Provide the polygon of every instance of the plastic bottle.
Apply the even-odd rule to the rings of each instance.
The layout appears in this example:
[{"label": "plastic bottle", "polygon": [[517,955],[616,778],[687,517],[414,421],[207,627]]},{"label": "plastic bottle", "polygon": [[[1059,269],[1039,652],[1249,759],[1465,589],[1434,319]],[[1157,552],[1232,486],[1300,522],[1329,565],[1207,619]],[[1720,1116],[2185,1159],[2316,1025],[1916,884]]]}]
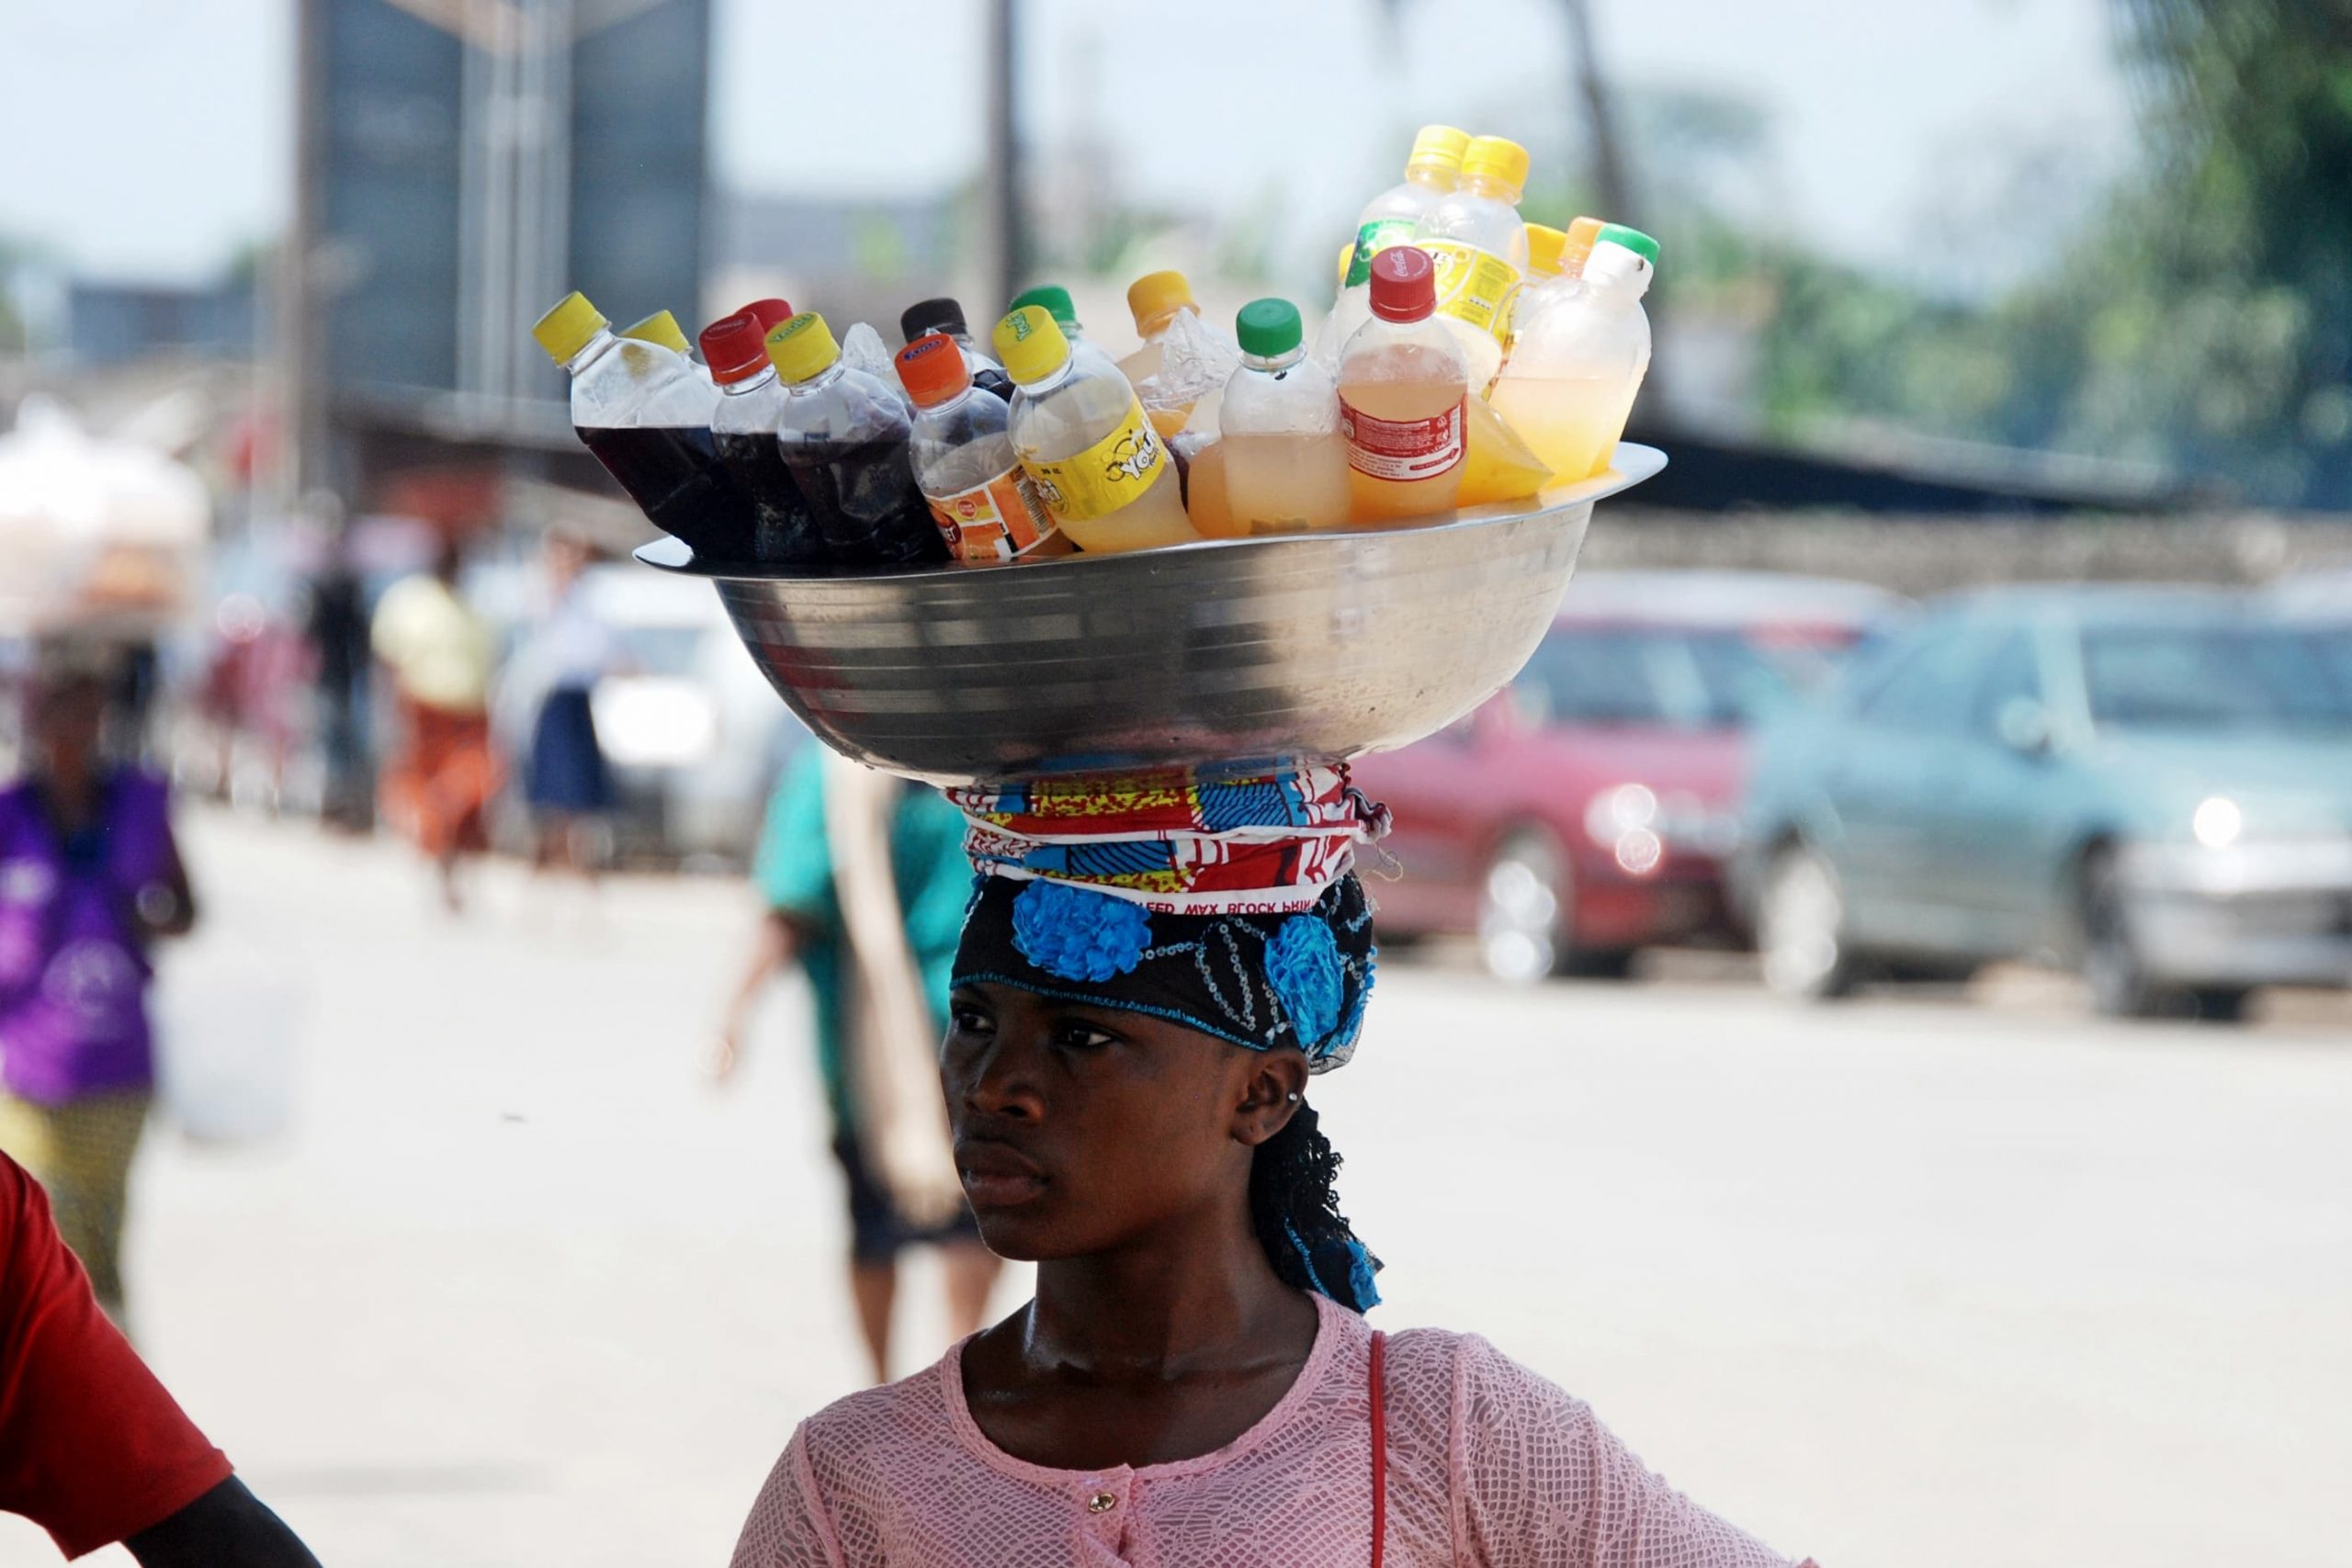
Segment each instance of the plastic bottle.
[{"label": "plastic bottle", "polygon": [[1442,197],[1455,190],[1464,155],[1472,140],[1466,132],[1444,124],[1421,127],[1414,140],[1401,183],[1374,197],[1360,213],[1354,242],[1347,253],[1337,303],[1318,342],[1318,357],[1333,362],[1355,331],[1370,319],[1369,285],[1371,262],[1382,250],[1413,241],[1420,221]]},{"label": "plastic bottle", "polygon": [[1125,376],[1104,358],[1097,365],[1080,355],[1045,307],[1031,304],[1012,311],[994,329],[993,344],[1019,389],[1011,410],[1010,435],[1022,466],[1061,529],[1083,550],[1112,553],[1189,542],[1199,536],[1187,521],[1175,467]]},{"label": "plastic bottle", "polygon": [[1430,257],[1416,246],[1385,249],[1373,262],[1371,299],[1373,318],[1350,339],[1341,356],[1338,378],[1342,434],[1346,441],[1353,521],[1372,522],[1420,517],[1452,510],[1457,503],[1466,447],[1464,402],[1469,377],[1456,336],[1435,313],[1435,267]]},{"label": "plastic bottle", "polygon": [[747,560],[754,532],[751,502],[733,487],[717,456],[709,425],[715,398],[708,384],[688,360],[658,344],[621,337],[586,298],[575,290],[543,316],[533,329],[536,341],[571,378],[570,400],[574,432],[652,523],[710,559]]},{"label": "plastic bottle", "polygon": [[[1197,321],[1200,310],[1183,273],[1170,270],[1146,274],[1128,288],[1126,299],[1142,346],[1117,362],[1130,382],[1141,391],[1147,381],[1159,376],[1165,361],[1165,341],[1178,316],[1188,314]],[[1164,438],[1182,431],[1197,399],[1188,399],[1147,406],[1153,423]]]},{"label": "plastic bottle", "polygon": [[1501,367],[1503,335],[1509,329],[1508,310],[1526,268],[1529,247],[1524,225],[1517,210],[1529,164],[1524,147],[1502,138],[1483,136],[1473,140],[1463,156],[1459,188],[1439,199],[1421,220],[1412,243],[1429,254],[1436,266],[1437,310],[1462,344],[1472,389],[1483,391]]},{"label": "plastic bottle", "polygon": [[1603,222],[1597,219],[1579,215],[1566,231],[1533,223],[1525,226],[1531,252],[1527,276],[1514,299],[1506,342],[1506,365],[1519,335],[1535,315],[1551,304],[1574,293],[1580,285],[1582,267]]},{"label": "plastic bottle", "polygon": [[978,389],[960,347],[948,333],[921,334],[895,357],[898,375],[917,409],[911,437],[912,468],[953,557],[967,564],[995,564],[1025,557],[1067,554],[1073,547],[1060,535],[1019,464],[1009,434],[1011,412],[1008,403]]},{"label": "plastic bottle", "polygon": [[1611,224],[1601,229],[1573,292],[1545,305],[1521,335],[1510,362],[1490,400],[1560,481],[1578,480],[1607,470],[1650,358],[1650,329],[1641,300],[1654,276],[1658,252],[1655,240],[1636,231]]},{"label": "plastic bottle", "polygon": [[764,343],[786,391],[776,430],[782,451],[835,564],[910,566],[944,561],[947,552],[912,472],[910,446],[912,417],[900,389],[843,362],[840,348],[821,315],[802,312],[772,331]]},{"label": "plastic bottle", "polygon": [[1014,392],[1013,384],[999,364],[979,350],[970,333],[960,303],[953,298],[941,297],[922,300],[901,311],[900,323],[903,343],[909,346],[928,333],[937,333],[949,336],[962,352],[974,385],[1009,403]]},{"label": "plastic bottle", "polygon": [[657,344],[684,356],[691,357],[692,347],[671,311],[663,310],[648,316],[624,330],[622,336],[640,341]]},{"label": "plastic bottle", "polygon": [[755,517],[751,559],[768,564],[820,565],[831,558],[824,537],[785,460],[776,434],[785,392],[765,347],[765,332],[757,314],[749,308],[709,325],[699,334],[705,359],[722,395],[711,420],[715,449],[738,490],[750,499]]},{"label": "plastic bottle", "polygon": [[1343,525],[1351,519],[1348,450],[1340,432],[1338,389],[1330,375],[1306,356],[1299,311],[1286,300],[1267,298],[1244,306],[1236,320],[1242,363],[1225,386],[1220,414],[1225,509],[1242,533],[1260,534],[1293,533]]}]

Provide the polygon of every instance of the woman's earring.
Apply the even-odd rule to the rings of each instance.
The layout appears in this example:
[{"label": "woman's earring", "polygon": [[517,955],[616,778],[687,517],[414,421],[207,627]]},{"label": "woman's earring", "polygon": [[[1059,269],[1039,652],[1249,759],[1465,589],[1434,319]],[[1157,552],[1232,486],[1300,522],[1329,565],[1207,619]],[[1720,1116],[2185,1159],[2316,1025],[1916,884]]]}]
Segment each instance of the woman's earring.
[{"label": "woman's earring", "polygon": [[1302,1098],[1300,1094],[1295,1091],[1287,1093],[1286,1098],[1287,1101],[1293,1103],[1298,1103]]}]

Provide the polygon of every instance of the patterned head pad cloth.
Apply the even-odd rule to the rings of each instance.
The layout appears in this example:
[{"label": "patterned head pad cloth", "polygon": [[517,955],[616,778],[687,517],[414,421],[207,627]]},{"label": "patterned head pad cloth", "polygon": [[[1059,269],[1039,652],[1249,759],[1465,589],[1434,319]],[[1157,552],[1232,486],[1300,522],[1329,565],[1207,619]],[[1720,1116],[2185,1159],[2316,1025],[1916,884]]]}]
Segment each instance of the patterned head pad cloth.
[{"label": "patterned head pad cloth", "polygon": [[1249,1049],[1297,1046],[1317,1073],[1343,1064],[1353,1050],[1375,970],[1371,907],[1351,867],[1354,847],[1385,832],[1386,814],[1357,795],[1341,771],[1307,768],[1210,784],[1175,774],[1080,785],[1040,784],[1006,792],[950,791],[971,822],[967,846],[979,877],[955,966],[956,983],[995,982],[1053,997],[1159,1016]]}]

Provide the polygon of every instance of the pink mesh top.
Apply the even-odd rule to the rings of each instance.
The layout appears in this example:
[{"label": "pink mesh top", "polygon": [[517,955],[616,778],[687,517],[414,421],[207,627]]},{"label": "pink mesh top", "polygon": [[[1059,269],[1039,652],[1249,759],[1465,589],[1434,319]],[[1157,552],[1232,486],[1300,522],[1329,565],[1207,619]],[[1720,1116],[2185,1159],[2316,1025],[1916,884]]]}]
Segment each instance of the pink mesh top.
[{"label": "pink mesh top", "polygon": [[[1362,1568],[1371,1561],[1372,1460],[1368,1381],[1371,1330],[1363,1318],[1317,1296],[1320,1326],[1308,1360],[1289,1392],[1261,1421],[1224,1449],[1189,1461],[1095,1471],[1045,1469],[1003,1453],[978,1427],[964,1400],[959,1345],[927,1372],[839,1401],[799,1427],[756,1500],[733,1557],[734,1568],[977,1568],[1130,1564],[1140,1568]],[[1391,1568],[1759,1568],[1786,1561],[1668,1487],[1611,1434],[1583,1403],[1505,1358],[1480,1337],[1424,1329],[1394,1335],[1385,1347],[1387,1474],[1385,1562]]]}]

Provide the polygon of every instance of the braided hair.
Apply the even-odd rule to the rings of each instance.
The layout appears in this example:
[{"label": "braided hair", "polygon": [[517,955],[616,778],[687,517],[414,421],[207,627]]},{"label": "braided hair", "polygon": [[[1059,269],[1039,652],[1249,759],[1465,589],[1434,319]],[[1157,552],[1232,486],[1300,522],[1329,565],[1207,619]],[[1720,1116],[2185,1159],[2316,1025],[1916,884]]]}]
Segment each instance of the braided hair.
[{"label": "braided hair", "polygon": [[1254,1230],[1278,1276],[1293,1287],[1323,1294],[1360,1314],[1380,1303],[1374,1277],[1383,1264],[1359,1241],[1339,1207],[1335,1181],[1343,1160],[1319,1128],[1319,1117],[1312,1106],[1302,1101],[1283,1129],[1255,1151],[1249,1196]]}]

